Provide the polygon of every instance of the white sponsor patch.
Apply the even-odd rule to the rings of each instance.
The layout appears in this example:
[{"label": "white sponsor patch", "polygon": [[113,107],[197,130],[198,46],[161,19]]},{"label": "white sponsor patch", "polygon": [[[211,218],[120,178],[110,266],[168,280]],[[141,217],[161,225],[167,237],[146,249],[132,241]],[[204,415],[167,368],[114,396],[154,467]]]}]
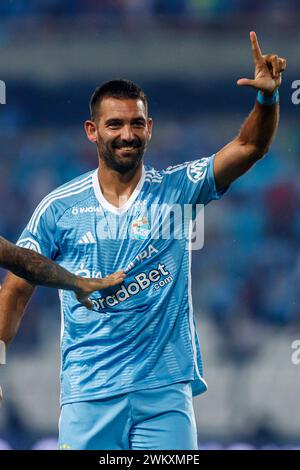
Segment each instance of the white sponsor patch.
[{"label": "white sponsor patch", "polygon": [[81,207],[74,206],[71,211],[72,215],[85,214],[89,213],[93,213],[102,214],[103,210],[102,210],[101,206],[97,206]]}]

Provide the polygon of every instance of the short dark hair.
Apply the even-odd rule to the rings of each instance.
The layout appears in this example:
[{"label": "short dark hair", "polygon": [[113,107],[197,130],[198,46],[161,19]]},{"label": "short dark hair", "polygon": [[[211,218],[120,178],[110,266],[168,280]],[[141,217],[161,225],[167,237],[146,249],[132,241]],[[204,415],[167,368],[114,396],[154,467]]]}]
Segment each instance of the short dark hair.
[{"label": "short dark hair", "polygon": [[91,97],[90,102],[90,110],[91,118],[94,119],[97,115],[99,111],[101,102],[105,97],[109,97],[119,99],[139,99],[143,101],[147,114],[148,108],[148,103],[146,95],[140,86],[133,82],[129,80],[121,79],[117,79],[106,82],[95,89]]}]

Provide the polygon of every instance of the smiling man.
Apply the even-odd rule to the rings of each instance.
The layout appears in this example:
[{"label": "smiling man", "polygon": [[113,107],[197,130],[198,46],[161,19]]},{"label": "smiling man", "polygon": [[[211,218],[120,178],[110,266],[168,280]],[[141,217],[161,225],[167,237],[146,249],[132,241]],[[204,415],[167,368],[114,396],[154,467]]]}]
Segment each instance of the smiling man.
[{"label": "smiling man", "polygon": [[[104,295],[93,296],[94,307],[92,313],[82,307],[65,291],[61,296],[63,322],[61,347],[62,353],[61,414],[59,436],[61,449],[197,449],[197,437],[192,396],[204,392],[207,387],[203,375],[199,343],[195,329],[191,299],[190,254],[186,247],[186,240],[174,236],[175,230],[166,238],[153,236],[152,225],[159,231],[164,227],[161,219],[149,218],[150,207],[172,204],[179,206],[205,204],[220,197],[232,182],[244,173],[266,153],[277,127],[279,110],[278,91],[286,61],[274,55],[262,55],[254,32],[250,35],[255,68],[254,79],[240,79],[238,85],[247,85],[259,90],[253,110],[242,126],[238,136],[215,154],[158,171],[144,164],[144,154],[151,137],[153,124],[149,116],[146,96],[139,86],[128,80],[113,80],[96,89],[90,101],[91,117],[85,124],[87,137],[97,148],[99,168],[68,183],[47,196],[37,208],[19,240],[20,245],[29,239],[41,252],[73,272],[84,271],[105,274],[122,269],[128,274],[124,282]],[[2,324],[11,317],[17,325],[33,290],[31,285],[10,274],[0,295]]]}]

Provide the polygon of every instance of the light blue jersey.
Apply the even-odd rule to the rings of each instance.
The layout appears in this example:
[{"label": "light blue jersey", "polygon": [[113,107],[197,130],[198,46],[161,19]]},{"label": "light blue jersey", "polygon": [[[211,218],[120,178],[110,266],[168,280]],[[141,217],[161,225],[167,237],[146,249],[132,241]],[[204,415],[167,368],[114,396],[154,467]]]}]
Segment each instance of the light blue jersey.
[{"label": "light blue jersey", "polygon": [[[74,294],[69,291],[60,291],[62,321],[61,336],[61,404],[99,399],[137,390],[149,389],[184,381],[192,381],[193,395],[205,392],[206,384],[202,376],[203,372],[199,344],[196,332],[191,297],[191,253],[187,248],[186,238],[178,236],[181,215],[175,214],[168,220],[167,207],[183,208],[185,204],[205,204],[220,197],[215,185],[212,157],[176,165],[160,172],[144,165],[141,179],[130,198],[119,209],[112,205],[104,198],[99,184],[97,170],[84,174],[50,193],[38,206],[17,244],[38,251],[72,272],[87,277],[102,277],[124,268],[128,276],[121,285],[93,294],[94,309],[90,311],[77,302]],[[170,226],[170,235],[162,234]]]}]

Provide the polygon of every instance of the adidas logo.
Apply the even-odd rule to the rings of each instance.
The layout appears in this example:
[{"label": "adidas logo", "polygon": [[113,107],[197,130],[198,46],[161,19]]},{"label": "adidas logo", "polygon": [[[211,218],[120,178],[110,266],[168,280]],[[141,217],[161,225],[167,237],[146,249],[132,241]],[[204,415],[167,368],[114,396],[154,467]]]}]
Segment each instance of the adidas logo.
[{"label": "adidas logo", "polygon": [[96,242],[95,238],[94,237],[90,231],[89,231],[77,242],[80,244],[95,244]]}]

